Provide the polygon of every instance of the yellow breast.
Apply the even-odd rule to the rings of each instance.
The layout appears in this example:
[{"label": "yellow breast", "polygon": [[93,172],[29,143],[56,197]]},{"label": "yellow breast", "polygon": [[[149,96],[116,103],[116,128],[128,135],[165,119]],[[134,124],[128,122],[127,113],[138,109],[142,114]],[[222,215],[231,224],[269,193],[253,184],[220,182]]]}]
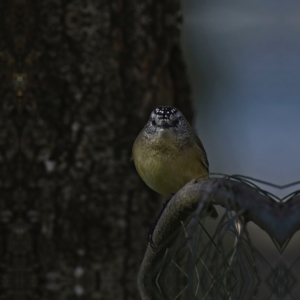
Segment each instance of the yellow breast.
[{"label": "yellow breast", "polygon": [[163,136],[165,138],[145,143],[144,140],[137,139],[133,147],[133,157],[136,168],[139,174],[143,180],[150,188],[163,195],[168,197],[171,193],[175,193],[189,181],[203,174],[207,174],[207,170],[202,160],[202,153],[199,147],[195,143],[193,146],[189,145],[180,145],[170,136]]}]

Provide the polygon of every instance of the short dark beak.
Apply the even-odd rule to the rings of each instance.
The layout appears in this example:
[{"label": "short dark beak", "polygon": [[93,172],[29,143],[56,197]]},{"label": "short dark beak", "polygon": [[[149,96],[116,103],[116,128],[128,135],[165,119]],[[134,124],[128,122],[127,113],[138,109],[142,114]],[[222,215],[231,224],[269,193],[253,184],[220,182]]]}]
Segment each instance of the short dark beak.
[{"label": "short dark beak", "polygon": [[162,120],[160,127],[164,128],[165,129],[172,127],[173,127],[169,122],[163,121]]}]

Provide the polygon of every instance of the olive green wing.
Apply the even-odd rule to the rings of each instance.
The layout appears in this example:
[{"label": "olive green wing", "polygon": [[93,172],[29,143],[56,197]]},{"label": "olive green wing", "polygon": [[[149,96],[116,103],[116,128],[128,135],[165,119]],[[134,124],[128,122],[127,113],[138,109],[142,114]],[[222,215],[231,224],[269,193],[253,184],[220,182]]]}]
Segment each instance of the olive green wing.
[{"label": "olive green wing", "polygon": [[207,170],[208,173],[209,171],[209,163],[208,161],[207,154],[203,145],[199,137],[194,133],[194,140],[199,148],[200,148],[201,153],[203,162]]}]

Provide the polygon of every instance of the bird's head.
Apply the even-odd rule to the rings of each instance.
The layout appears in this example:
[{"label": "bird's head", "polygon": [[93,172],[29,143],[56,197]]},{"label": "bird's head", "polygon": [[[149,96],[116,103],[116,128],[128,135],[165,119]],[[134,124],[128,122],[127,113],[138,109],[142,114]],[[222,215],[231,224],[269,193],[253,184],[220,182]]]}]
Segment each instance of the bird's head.
[{"label": "bird's head", "polygon": [[167,106],[161,106],[153,110],[147,123],[145,127],[145,132],[149,135],[155,134],[159,134],[165,132],[173,133],[177,134],[180,133],[184,133],[188,129],[189,125],[182,113],[176,108]]}]

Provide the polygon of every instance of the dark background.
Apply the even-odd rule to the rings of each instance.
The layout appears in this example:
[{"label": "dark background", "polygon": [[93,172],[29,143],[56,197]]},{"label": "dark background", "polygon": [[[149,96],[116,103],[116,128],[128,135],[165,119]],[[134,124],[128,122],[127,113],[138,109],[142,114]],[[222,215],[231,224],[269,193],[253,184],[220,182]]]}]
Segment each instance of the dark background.
[{"label": "dark background", "polygon": [[189,95],[189,90],[180,48],[180,30],[182,18],[178,1],[96,0],[78,1],[48,0],[42,1],[20,0],[0,1],[0,82],[1,86],[0,151],[0,289],[1,299],[139,299],[136,283],[136,276],[147,245],[146,236],[146,227],[151,224],[161,204],[158,195],[147,188],[137,175],[131,160],[131,149],[134,139],[145,123],[152,109],[161,104],[178,106],[190,121],[193,115]]},{"label": "dark background", "polygon": [[[300,61],[299,57],[300,49],[300,5],[298,1],[291,0],[285,1],[236,0],[226,1],[219,0],[211,1],[185,0],[183,4],[185,20],[183,28],[183,46],[185,50],[197,116],[195,124],[208,153],[211,172],[235,173],[247,175],[281,185],[289,183],[300,179],[299,137],[300,119],[300,97]],[[270,190],[278,195],[283,197],[292,190]]]}]

